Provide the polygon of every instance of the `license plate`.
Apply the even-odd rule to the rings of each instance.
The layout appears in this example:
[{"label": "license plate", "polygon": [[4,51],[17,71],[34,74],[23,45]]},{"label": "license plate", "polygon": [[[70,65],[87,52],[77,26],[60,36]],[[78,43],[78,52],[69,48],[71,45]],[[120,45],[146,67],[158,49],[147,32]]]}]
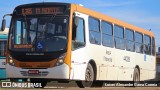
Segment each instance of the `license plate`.
[{"label": "license plate", "polygon": [[39,70],[28,70],[28,74],[39,74]]}]

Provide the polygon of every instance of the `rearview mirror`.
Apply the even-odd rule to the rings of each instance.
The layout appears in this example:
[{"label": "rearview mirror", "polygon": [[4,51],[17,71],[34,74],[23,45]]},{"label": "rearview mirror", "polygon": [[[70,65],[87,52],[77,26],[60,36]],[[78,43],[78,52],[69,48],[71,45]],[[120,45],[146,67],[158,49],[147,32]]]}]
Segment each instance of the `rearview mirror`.
[{"label": "rearview mirror", "polygon": [[2,23],[1,26],[1,31],[4,31],[5,29],[6,24],[6,20],[5,17],[8,16],[12,16],[12,14],[5,14],[3,17]]},{"label": "rearview mirror", "polygon": [[5,29],[6,23],[6,19],[3,19],[2,22],[1,31],[4,31]]}]

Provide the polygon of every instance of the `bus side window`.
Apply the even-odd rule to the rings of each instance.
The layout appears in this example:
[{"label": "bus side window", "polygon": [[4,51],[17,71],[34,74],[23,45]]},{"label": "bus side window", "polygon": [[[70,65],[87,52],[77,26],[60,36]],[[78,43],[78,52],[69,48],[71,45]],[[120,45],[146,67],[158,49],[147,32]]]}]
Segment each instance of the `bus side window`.
[{"label": "bus side window", "polygon": [[121,49],[124,50],[125,49],[125,45],[124,41],[125,43],[124,38],[124,31],[123,27],[116,25],[114,27],[114,35],[115,39],[114,37],[115,42],[115,46],[117,49]]},{"label": "bus side window", "polygon": [[100,23],[98,19],[91,17],[90,16],[88,21],[89,27],[89,39],[91,44],[101,45],[101,38],[100,27]]},{"label": "bus side window", "polygon": [[153,36],[152,39],[152,55],[155,56],[155,40]]},{"label": "bus side window", "polygon": [[101,24],[102,38],[102,45],[105,46],[109,47],[113,47],[114,43],[113,42],[113,28],[112,24],[104,21],[102,21]]},{"label": "bus side window", "polygon": [[151,55],[151,37],[147,36],[149,35],[144,35],[144,53],[150,55]]},{"label": "bus side window", "polygon": [[77,26],[75,26],[73,25],[72,39],[73,40],[72,43],[72,49],[74,50],[78,48],[83,47],[85,44],[85,35],[84,30],[85,32],[84,27],[84,20],[82,18],[78,18],[78,19],[77,23],[78,22]]},{"label": "bus side window", "polygon": [[137,53],[143,53],[143,35],[141,33],[137,32],[135,34],[135,49]]},{"label": "bus side window", "polygon": [[134,31],[129,29],[125,29],[126,43],[126,50],[129,51],[134,52],[135,50],[134,36]]}]

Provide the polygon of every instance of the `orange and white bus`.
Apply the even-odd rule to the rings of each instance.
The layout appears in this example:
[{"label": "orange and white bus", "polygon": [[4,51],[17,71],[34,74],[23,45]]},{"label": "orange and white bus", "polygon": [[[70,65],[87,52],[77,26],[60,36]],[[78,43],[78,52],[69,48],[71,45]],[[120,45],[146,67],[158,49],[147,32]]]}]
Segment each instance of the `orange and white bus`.
[{"label": "orange and white bus", "polygon": [[[142,81],[147,80],[154,79],[156,74],[155,43],[154,34],[150,31],[146,30],[116,19],[111,17],[91,10],[79,5],[67,3],[61,3],[50,2],[46,3],[38,3],[28,4],[17,6],[14,10],[12,14],[7,14],[12,16],[9,32],[9,37],[6,54],[7,60],[6,59],[7,78],[14,79],[20,79],[18,78],[28,79],[29,78],[31,82],[41,82],[44,87],[47,82],[53,80],[64,81],[68,81],[72,80],[77,82],[78,86],[83,87],[91,87],[97,85],[102,85],[97,81]],[[2,30],[5,26],[5,19],[3,19]]]}]

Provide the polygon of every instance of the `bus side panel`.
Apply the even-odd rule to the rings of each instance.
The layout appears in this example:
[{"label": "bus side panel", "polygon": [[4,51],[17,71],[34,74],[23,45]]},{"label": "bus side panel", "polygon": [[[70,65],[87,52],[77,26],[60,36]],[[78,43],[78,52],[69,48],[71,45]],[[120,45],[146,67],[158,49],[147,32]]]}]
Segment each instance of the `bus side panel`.
[{"label": "bus side panel", "polygon": [[[97,70],[97,74],[96,77],[97,75],[96,79],[99,80],[106,80],[107,75],[107,68],[105,64],[106,63],[103,59],[103,55],[105,54],[104,50],[102,50],[102,46],[93,44],[88,44],[87,51],[88,54],[92,60],[96,63]],[[104,69],[105,67],[106,69]]]},{"label": "bus side panel", "polygon": [[146,55],[145,59],[146,57],[146,61],[147,63],[146,68],[148,71],[148,79],[150,80],[151,79],[155,79],[156,77],[155,78],[156,74],[156,62],[155,64],[156,60],[155,57],[150,55]]},{"label": "bus side panel", "polygon": [[140,71],[140,81],[143,81],[148,79],[148,70],[146,68],[147,66],[148,68],[147,63],[144,59],[144,54],[136,53],[135,58],[135,63],[138,67],[139,65]]},{"label": "bus side panel", "polygon": [[133,70],[135,69],[133,69],[135,65],[134,59],[135,55],[134,53],[126,51],[126,50],[115,49],[115,60],[116,64],[115,64],[117,68],[118,66],[118,81],[132,81],[133,79]]},{"label": "bus side panel", "polygon": [[156,70],[155,67],[156,65],[155,64],[156,60],[155,62],[155,57],[153,56],[142,54],[137,53],[136,56],[136,66],[137,64],[140,68],[140,80],[142,81],[146,80],[155,79]]},{"label": "bus side panel", "polygon": [[101,52],[100,66],[106,68],[99,71],[100,72],[99,79],[100,80],[104,80],[104,78],[103,78],[105,74],[105,80],[108,80],[113,81],[117,80],[118,69],[115,65],[115,49],[113,48],[108,47],[104,46],[103,45],[100,52]]}]

